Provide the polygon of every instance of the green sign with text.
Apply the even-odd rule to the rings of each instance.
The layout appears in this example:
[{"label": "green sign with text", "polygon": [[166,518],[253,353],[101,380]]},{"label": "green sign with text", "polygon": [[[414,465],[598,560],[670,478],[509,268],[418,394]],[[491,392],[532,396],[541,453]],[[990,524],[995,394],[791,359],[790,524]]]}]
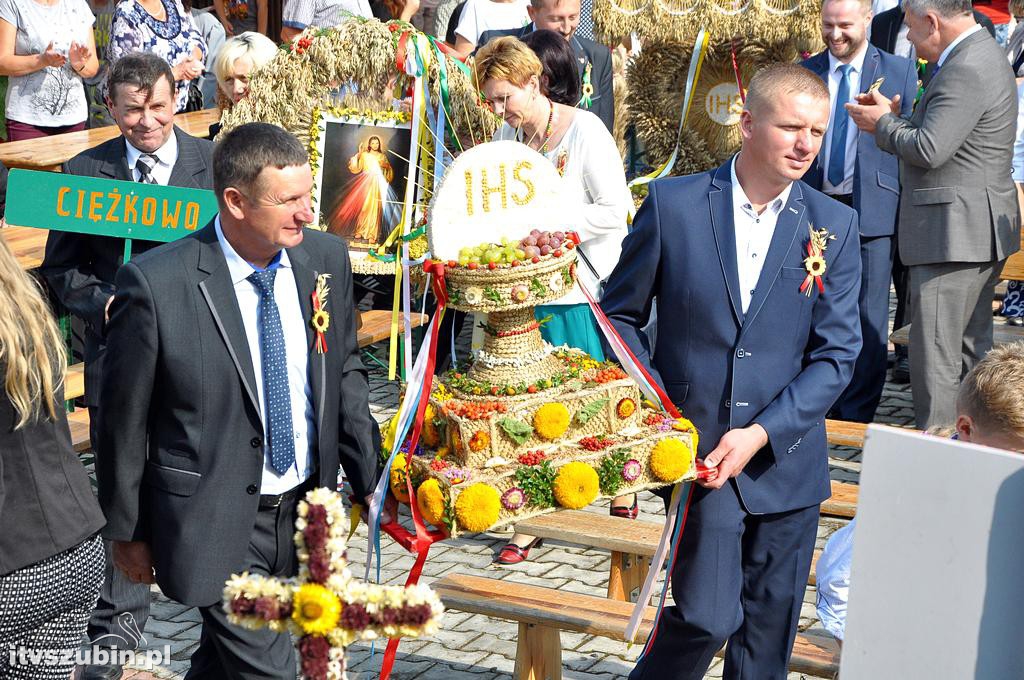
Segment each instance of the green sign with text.
[{"label": "green sign with text", "polygon": [[9,175],[5,218],[9,224],[20,226],[150,241],[169,242],[187,235],[204,226],[216,216],[219,208],[213,191],[46,172],[15,169]]}]

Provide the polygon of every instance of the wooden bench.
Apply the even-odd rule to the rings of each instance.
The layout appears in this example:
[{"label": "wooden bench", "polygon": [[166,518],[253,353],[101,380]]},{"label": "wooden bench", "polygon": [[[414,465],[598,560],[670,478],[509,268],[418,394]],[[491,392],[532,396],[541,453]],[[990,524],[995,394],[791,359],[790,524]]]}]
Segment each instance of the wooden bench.
[{"label": "wooden bench", "polygon": [[[562,676],[560,631],[565,631],[599,636],[624,641],[626,625],[634,607],[631,603],[501,580],[457,574],[444,577],[430,585],[447,608],[517,622],[519,629],[514,677],[518,680],[559,680]],[[797,635],[789,667],[790,671],[831,678],[838,670],[839,649],[834,640],[828,636],[804,633]],[[643,640],[649,635],[656,611],[654,607],[648,607],[637,635],[637,640]]]},{"label": "wooden bench", "polygon": [[68,367],[65,374],[64,385],[64,394],[65,400],[72,400],[83,396],[85,391],[84,363],[77,363]]},{"label": "wooden bench", "polygon": [[[599,549],[608,550],[611,554],[607,597],[614,600],[635,602],[649,570],[651,559],[655,554],[664,524],[642,520],[634,520],[578,510],[560,510],[553,513],[536,516],[517,523],[515,528],[517,533]],[[814,550],[808,584],[815,585],[815,567],[820,554],[820,550]]]},{"label": "wooden bench", "polygon": [[[21,168],[39,170],[59,171],[62,164],[79,153],[121,135],[119,128],[115,125],[103,127],[27,140],[16,141],[0,144],[0,160],[9,168]],[[175,124],[185,132],[193,136],[205,138],[209,133],[209,127],[220,120],[220,112],[214,108],[175,115]]]},{"label": "wooden bench", "polygon": [[831,482],[832,496],[821,505],[821,515],[844,519],[851,519],[855,516],[859,491],[859,485],[834,481]]},{"label": "wooden bench", "polygon": [[[996,346],[1024,340],[1024,327],[1018,327],[999,323],[993,325],[993,344]],[[909,344],[909,338],[910,326],[909,324],[901,328],[894,330],[889,339],[894,345],[905,345]]]},{"label": "wooden bench", "polygon": [[90,428],[90,421],[87,409],[77,409],[76,411],[66,414],[71,435],[72,444],[76,453],[81,453],[91,449]]},{"label": "wooden bench", "polygon": [[825,422],[827,440],[830,445],[863,448],[866,433],[867,425],[863,423],[852,422],[828,419]]},{"label": "wooden bench", "polygon": [[[358,346],[362,348],[390,339],[392,314],[391,310],[368,310],[360,312],[361,325],[358,331]],[[428,314],[414,313],[410,316],[413,329],[426,324],[429,320]]]},{"label": "wooden bench", "polygon": [[1006,262],[1000,276],[1001,280],[1009,280],[1024,281],[1024,250],[1020,250],[1009,257]]}]

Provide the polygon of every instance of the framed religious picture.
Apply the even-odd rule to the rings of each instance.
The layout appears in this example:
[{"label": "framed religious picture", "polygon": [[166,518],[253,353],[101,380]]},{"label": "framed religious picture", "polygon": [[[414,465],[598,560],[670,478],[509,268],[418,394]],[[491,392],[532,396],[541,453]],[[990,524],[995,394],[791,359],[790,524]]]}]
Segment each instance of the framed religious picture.
[{"label": "framed religious picture", "polygon": [[321,228],[342,237],[348,242],[350,250],[367,251],[381,245],[401,220],[410,174],[409,158],[414,158],[412,130],[408,115],[398,112],[362,113],[341,109],[322,110],[314,123],[311,151],[315,149],[315,163],[314,206]]}]

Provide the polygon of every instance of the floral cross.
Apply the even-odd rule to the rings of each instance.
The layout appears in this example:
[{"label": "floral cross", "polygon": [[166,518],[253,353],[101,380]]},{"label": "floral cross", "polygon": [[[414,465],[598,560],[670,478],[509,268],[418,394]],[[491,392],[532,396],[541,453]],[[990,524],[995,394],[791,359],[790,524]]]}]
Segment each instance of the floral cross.
[{"label": "floral cross", "polygon": [[283,580],[245,573],[233,576],[225,584],[223,604],[231,623],[254,629],[265,626],[277,632],[292,631],[297,637],[303,678],[307,680],[342,680],[346,677],[344,649],[354,641],[429,635],[436,632],[443,608],[437,595],[424,584],[407,587],[374,585],[352,578],[346,563],[345,510],[337,492],[321,488],[312,490],[299,505],[295,538],[300,564],[299,578]]}]

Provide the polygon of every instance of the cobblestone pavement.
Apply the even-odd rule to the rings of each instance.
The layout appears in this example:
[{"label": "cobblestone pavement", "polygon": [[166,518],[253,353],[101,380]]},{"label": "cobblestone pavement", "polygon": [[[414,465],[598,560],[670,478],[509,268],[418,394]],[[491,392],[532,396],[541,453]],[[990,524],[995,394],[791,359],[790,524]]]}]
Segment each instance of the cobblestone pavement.
[{"label": "cobblestone pavement", "polygon": [[[601,596],[606,594],[609,553],[550,541],[531,552],[529,561],[509,568],[491,565],[492,558],[508,538],[509,533],[490,533],[434,544],[422,578],[426,584],[449,573],[470,574]],[[445,614],[440,633],[425,640],[402,640],[392,677],[398,680],[509,680],[512,676],[516,648],[517,624],[451,610]],[[198,644],[200,621],[197,611],[167,600],[154,586],[152,614],[145,631],[149,647],[171,646],[172,662],[149,673],[140,671],[125,675],[140,680],[151,678],[182,678],[187,670],[189,657]],[[562,632],[564,679],[610,680],[627,677],[643,644],[631,646],[605,638]],[[909,386],[887,384],[875,422],[912,427],[913,412]],[[387,538],[383,539],[381,583],[403,584],[414,558]],[[387,383],[384,371],[374,366],[371,372],[371,409],[378,421],[388,418],[397,407],[397,386]],[[352,680],[368,680],[378,677],[383,646],[378,644],[372,657],[369,645],[360,643],[349,649],[349,675]],[[832,479],[857,483],[862,459],[860,449],[834,448],[830,451]],[[366,530],[362,525],[349,546],[348,554],[353,573],[361,574],[365,562]],[[810,586],[805,594],[799,629],[822,631],[814,608],[815,590]],[[640,498],[641,518],[653,521],[664,516],[663,502],[657,497],[645,492]],[[845,522],[823,518],[819,525],[818,548]],[[716,659],[706,678],[721,678],[722,662]],[[608,512],[603,502],[589,509],[595,512]],[[789,680],[815,677],[791,672]]]}]

